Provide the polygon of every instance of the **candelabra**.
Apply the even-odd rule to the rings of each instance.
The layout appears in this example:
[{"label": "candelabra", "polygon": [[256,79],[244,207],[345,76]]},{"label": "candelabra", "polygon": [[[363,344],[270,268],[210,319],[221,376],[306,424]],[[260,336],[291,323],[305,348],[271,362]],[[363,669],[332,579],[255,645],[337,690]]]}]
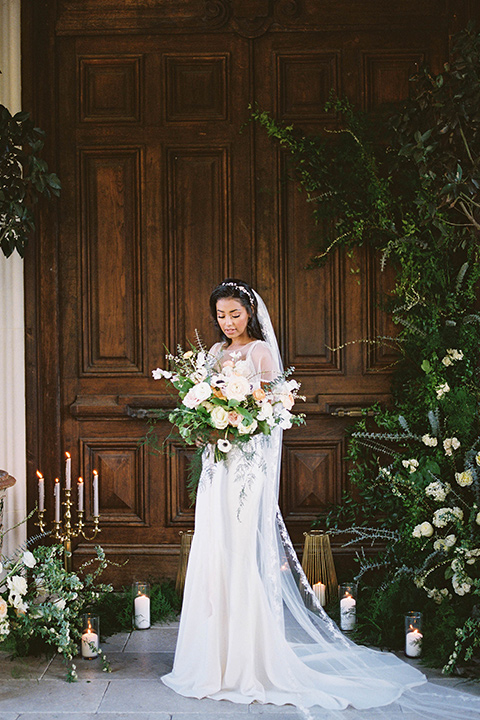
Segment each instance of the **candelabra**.
[{"label": "candelabra", "polygon": [[[61,504],[65,506],[62,520],[56,519],[53,522],[53,531],[50,535],[61,542],[64,548],[64,566],[67,571],[72,571],[72,538],[81,536],[87,540],[93,540],[101,530],[99,526],[99,515],[93,515],[93,532],[89,537],[86,533],[84,519],[84,510],[77,510],[78,519],[77,523],[72,524],[72,519],[71,508],[73,504],[71,501],[71,490],[66,489],[65,492],[65,501]],[[35,524],[39,527],[41,533],[46,533],[47,526],[44,520],[45,510],[38,510],[38,523]]]},{"label": "candelabra", "polygon": [[[72,539],[80,536],[89,541],[93,540],[101,530],[99,526],[98,477],[97,471],[93,470],[93,503],[94,509],[92,534],[88,535],[84,521],[84,492],[83,479],[78,477],[78,493],[77,522],[72,524],[72,511],[70,467],[70,454],[66,453],[67,457],[65,499],[62,504],[60,500],[60,483],[59,478],[55,479],[54,491],[55,505],[55,514],[52,529],[48,534],[63,544],[64,552],[64,566],[67,571],[72,571]],[[41,473],[37,471],[39,486],[38,522],[36,524],[43,535],[47,533],[47,525],[44,519],[45,512],[44,495],[44,479]],[[65,508],[61,518],[61,504]]]}]

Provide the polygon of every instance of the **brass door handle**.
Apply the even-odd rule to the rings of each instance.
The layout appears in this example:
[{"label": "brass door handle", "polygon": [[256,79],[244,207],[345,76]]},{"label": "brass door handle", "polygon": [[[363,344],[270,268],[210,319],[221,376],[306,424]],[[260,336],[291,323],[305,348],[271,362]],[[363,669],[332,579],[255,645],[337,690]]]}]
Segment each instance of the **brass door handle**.
[{"label": "brass door handle", "polygon": [[333,416],[344,417],[352,417],[373,416],[374,412],[371,408],[354,407],[348,408],[342,407],[338,407],[333,410],[329,413]]}]

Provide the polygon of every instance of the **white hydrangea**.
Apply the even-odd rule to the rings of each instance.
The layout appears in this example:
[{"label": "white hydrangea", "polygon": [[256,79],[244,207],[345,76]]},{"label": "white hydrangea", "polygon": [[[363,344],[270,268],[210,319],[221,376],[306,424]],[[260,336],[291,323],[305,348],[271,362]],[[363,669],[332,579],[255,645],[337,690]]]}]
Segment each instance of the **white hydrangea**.
[{"label": "white hydrangea", "polygon": [[425,493],[436,501],[439,502],[443,502],[451,489],[451,486],[447,483],[443,483],[439,481],[436,481],[429,484],[425,489]]},{"label": "white hydrangea", "polygon": [[463,521],[463,511],[458,507],[445,507],[439,509],[434,512],[433,519],[433,524],[439,528],[444,527],[450,522],[456,520]]},{"label": "white hydrangea", "polygon": [[413,458],[406,460],[402,460],[402,465],[412,473],[416,471],[419,465],[419,461]]},{"label": "white hydrangea", "polygon": [[435,447],[438,445],[438,439],[435,437],[430,436],[429,434],[426,434],[422,436],[422,440],[423,442],[426,446]]},{"label": "white hydrangea", "polygon": [[464,471],[460,473],[456,472],[455,475],[456,482],[462,487],[466,487],[472,485],[474,479],[472,471],[468,469],[468,470]]}]

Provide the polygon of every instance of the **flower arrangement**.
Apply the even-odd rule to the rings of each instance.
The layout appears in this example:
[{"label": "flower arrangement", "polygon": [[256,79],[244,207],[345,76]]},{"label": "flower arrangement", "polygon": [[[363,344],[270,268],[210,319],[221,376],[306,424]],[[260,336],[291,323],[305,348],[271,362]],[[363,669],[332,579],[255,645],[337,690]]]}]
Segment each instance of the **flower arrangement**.
[{"label": "flower arrangement", "polygon": [[193,347],[185,352],[179,345],[177,355],[167,354],[170,370],[158,368],[151,372],[155,380],[165,379],[175,388],[179,397],[178,406],[167,415],[168,419],[178,430],[181,437],[187,444],[203,446],[208,443],[214,443],[215,461],[225,460],[232,448],[240,446],[257,434],[270,435],[273,428],[278,426],[285,430],[304,422],[304,415],[291,413],[298,395],[299,385],[294,379],[287,379],[293,371],[292,367],[269,383],[254,383],[249,363],[241,358],[241,353],[234,351],[220,369],[217,365],[217,359],[202,348]]},{"label": "flower arrangement", "polygon": [[[85,609],[95,604],[102,597],[113,590],[111,586],[96,581],[108,564],[103,550],[97,545],[95,559],[84,564],[78,573],[65,571],[63,564],[63,547],[59,545],[40,546],[31,551],[25,550],[13,559],[5,559],[0,565],[0,572],[5,572],[0,584],[0,647],[10,651],[16,656],[50,650],[62,654],[70,666],[66,679],[71,681],[76,680],[77,674],[72,660],[78,652],[78,646],[81,636],[80,618]],[[83,574],[84,570],[96,560],[99,566],[91,573]],[[101,653],[104,669],[109,670],[105,656]]]},{"label": "flower arrangement", "polygon": [[392,400],[389,407],[375,406],[373,419],[363,418],[352,431],[349,445],[350,477],[359,494],[346,493],[341,504],[317,522],[332,532],[351,532],[355,543],[382,542],[377,556],[358,551],[364,608],[368,605],[368,616],[358,618],[359,640],[396,648],[403,646],[403,615],[413,607],[424,612],[424,659],[450,673],[463,663],[472,668],[480,658],[480,380],[479,368],[480,320],[478,297],[480,282],[480,224],[478,212],[480,137],[477,118],[480,111],[480,35],[471,25],[454,38],[451,55],[439,75],[425,65],[411,80],[410,98],[371,117],[355,110],[347,98],[332,97],[325,110],[340,113],[338,130],[316,137],[281,123],[257,108],[251,114],[291,155],[294,171],[311,204],[315,220],[321,227],[318,252],[311,260],[311,265],[324,265],[335,250],[364,246],[377,255],[381,271],[390,262],[396,273],[393,289],[379,300],[397,327],[395,337],[362,338],[357,341],[393,347],[398,353],[392,377]]}]

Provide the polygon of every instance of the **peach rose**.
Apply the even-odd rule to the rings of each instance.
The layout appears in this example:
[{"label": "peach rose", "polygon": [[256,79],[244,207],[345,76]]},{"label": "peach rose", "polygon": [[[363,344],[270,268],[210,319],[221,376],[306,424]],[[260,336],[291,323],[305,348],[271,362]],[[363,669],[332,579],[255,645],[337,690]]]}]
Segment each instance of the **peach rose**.
[{"label": "peach rose", "polygon": [[260,402],[264,400],[266,396],[265,392],[262,388],[258,388],[254,390],[252,394],[256,401]]},{"label": "peach rose", "polygon": [[242,421],[243,417],[238,412],[234,411],[230,411],[228,414],[228,422],[231,426],[236,427],[238,427]]}]

